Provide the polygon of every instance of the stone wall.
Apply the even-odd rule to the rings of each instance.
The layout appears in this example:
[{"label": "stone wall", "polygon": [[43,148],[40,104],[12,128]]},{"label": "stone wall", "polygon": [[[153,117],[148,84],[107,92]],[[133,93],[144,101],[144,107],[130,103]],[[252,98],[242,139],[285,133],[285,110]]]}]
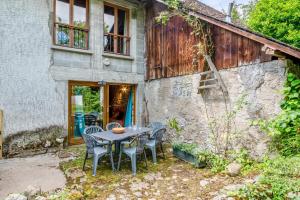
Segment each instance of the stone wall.
[{"label": "stone wall", "polygon": [[[231,121],[230,126],[229,142],[231,146],[240,147],[245,147],[251,149],[254,155],[259,156],[265,152],[268,138],[256,128],[248,126],[252,120],[258,118],[270,118],[280,111],[279,103],[281,99],[280,89],[282,88],[285,76],[284,61],[274,61],[266,63],[251,65],[220,71],[220,74],[225,84],[229,95],[225,95],[220,89],[209,89],[206,93],[198,94],[198,90],[200,74],[196,74],[156,80],[145,83],[145,95],[148,103],[147,106],[150,121],[162,121],[167,124],[168,119],[175,117],[183,128],[181,137],[188,142],[197,142],[201,147],[210,149],[216,146],[216,143],[220,145],[224,145],[226,132],[228,131],[227,121]],[[232,111],[237,111],[233,120],[227,120],[226,113],[232,113]],[[212,134],[212,129],[220,135]],[[242,105],[242,108],[237,109],[237,105]],[[244,103],[240,104],[242,98]],[[208,126],[210,125],[214,126],[214,128]],[[217,135],[217,139],[213,137]]]}]

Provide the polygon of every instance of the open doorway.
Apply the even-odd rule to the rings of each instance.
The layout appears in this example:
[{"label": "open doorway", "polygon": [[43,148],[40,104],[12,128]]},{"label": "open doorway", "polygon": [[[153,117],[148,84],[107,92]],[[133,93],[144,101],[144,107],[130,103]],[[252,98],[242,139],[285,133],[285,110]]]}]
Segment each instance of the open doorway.
[{"label": "open doorway", "polygon": [[79,144],[83,142],[81,135],[86,127],[94,125],[101,126],[105,130],[106,123],[113,122],[117,122],[126,127],[135,124],[136,116],[135,117],[136,110],[135,105],[136,85],[122,84],[114,84],[106,83],[100,84],[97,82],[73,81],[69,81],[68,110],[68,138],[69,144]]},{"label": "open doorway", "polygon": [[130,126],[134,123],[135,119],[135,86],[131,85],[121,84],[113,84],[108,86],[109,94],[108,103],[109,107],[108,118],[108,122],[117,122],[123,126],[125,127]]}]

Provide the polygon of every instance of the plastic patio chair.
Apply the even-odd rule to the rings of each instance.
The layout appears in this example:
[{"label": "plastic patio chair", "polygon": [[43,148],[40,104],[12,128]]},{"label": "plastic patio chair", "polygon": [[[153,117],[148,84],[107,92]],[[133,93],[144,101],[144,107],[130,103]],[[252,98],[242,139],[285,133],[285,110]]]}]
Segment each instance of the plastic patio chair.
[{"label": "plastic patio chair", "polygon": [[[147,161],[145,149],[145,145],[148,140],[148,136],[147,134],[143,134],[133,138],[131,141],[125,142],[125,141],[121,143],[121,146],[119,155],[119,159],[117,169],[118,171],[120,168],[120,167],[122,156],[123,153],[129,157],[131,161],[132,171],[132,172],[134,176],[136,175],[137,167],[137,157],[139,156],[141,157],[139,158],[144,157],[144,159],[146,167],[147,169]],[[127,147],[124,146],[127,145]]]},{"label": "plastic patio chair", "polygon": [[[97,146],[97,140],[91,135],[90,135],[83,133],[82,136],[86,144],[86,148],[87,152],[86,159],[88,155],[91,154],[93,155],[93,176],[95,176],[99,160],[100,160],[100,158],[108,154],[110,155],[110,160],[112,165],[112,169],[113,171],[115,170],[114,167],[113,156],[112,154],[111,145],[108,146],[108,148],[100,147],[102,146]],[[86,158],[84,161],[84,165],[85,167]],[[84,168],[83,169],[84,171]]]},{"label": "plastic patio chair", "polygon": [[[97,132],[101,132],[104,130],[100,127],[98,126],[88,126],[90,127],[85,128],[83,134],[89,135]],[[97,146],[102,147],[106,145],[111,146],[110,145],[109,141],[102,140],[98,140],[93,137],[95,141],[96,141],[94,146]],[[93,154],[93,151],[87,148],[89,147],[87,146],[86,152],[83,165],[83,171],[85,170],[85,166],[87,158],[88,158],[88,156]],[[112,147],[108,147],[110,148]]]},{"label": "plastic patio chair", "polygon": [[106,130],[108,131],[114,129],[112,128],[117,128],[122,127],[121,124],[120,124],[116,122],[111,122],[106,125]]},{"label": "plastic patio chair", "polygon": [[91,126],[96,125],[96,123],[97,117],[96,117],[93,115],[89,114],[85,114],[84,117],[85,121],[85,125],[87,126]]},{"label": "plastic patio chair", "polygon": [[[85,127],[84,133],[87,134],[91,134],[99,132],[103,132],[104,130],[99,126],[90,126],[86,128]],[[109,143],[109,141],[102,140],[98,140],[97,138],[97,145],[101,146],[106,145],[110,144]]]},{"label": "plastic patio chair", "polygon": [[163,147],[163,137],[166,131],[166,128],[161,128],[154,130],[151,137],[147,142],[145,145],[145,147],[151,150],[152,154],[153,163],[157,163],[157,159],[156,148],[159,146],[163,154],[164,159],[165,157]]},{"label": "plastic patio chair", "polygon": [[166,128],[165,125],[164,125],[160,122],[150,122],[148,126],[146,126],[152,129],[152,134],[151,132],[150,138],[152,138],[154,132],[158,129],[162,128]]}]

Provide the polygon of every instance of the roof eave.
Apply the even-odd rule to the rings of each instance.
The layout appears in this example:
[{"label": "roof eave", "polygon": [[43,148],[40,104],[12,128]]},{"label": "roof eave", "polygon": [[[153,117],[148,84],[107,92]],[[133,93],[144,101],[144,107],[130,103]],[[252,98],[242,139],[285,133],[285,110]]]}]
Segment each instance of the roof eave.
[{"label": "roof eave", "polygon": [[276,40],[272,38],[268,38],[258,33],[255,33],[249,30],[239,27],[235,26],[235,25],[203,14],[202,13],[198,13],[194,11],[190,11],[189,14],[198,18],[205,21],[225,29],[230,31],[248,38],[255,41],[263,44],[274,50],[278,50],[284,53],[292,56],[298,59],[300,59],[300,49],[298,49],[289,45]]}]

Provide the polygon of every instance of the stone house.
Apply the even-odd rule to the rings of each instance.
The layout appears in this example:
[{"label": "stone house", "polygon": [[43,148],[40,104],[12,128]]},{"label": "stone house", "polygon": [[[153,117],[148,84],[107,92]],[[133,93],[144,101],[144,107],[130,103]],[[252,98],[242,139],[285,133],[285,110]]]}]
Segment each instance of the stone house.
[{"label": "stone house", "polygon": [[[0,44],[1,57],[0,62],[0,109],[4,112],[3,152],[6,157],[21,154],[26,150],[42,150],[46,147],[58,145],[57,138],[66,137],[69,144],[77,144],[83,142],[78,135],[78,125],[82,117],[87,123],[104,125],[114,120],[126,125],[128,118],[131,123],[143,125],[148,121],[162,121],[166,123],[171,118],[176,117],[184,128],[183,137],[189,141],[196,141],[204,147],[210,147],[208,121],[209,117],[205,114],[205,107],[209,107],[211,113],[221,116],[226,106],[234,104],[240,95],[246,92],[248,101],[247,109],[240,112],[236,124],[240,127],[245,127],[248,119],[256,117],[270,117],[279,111],[278,103],[281,97],[277,92],[282,86],[285,75],[285,57],[299,62],[300,50],[264,37],[224,21],[225,15],[197,1],[191,8],[191,13],[213,26],[212,36],[216,47],[213,60],[228,92],[226,98],[228,105],[223,102],[223,93],[218,89],[210,90],[207,96],[209,106],[205,102],[205,97],[197,92],[206,65],[203,57],[199,59],[194,66],[192,47],[198,40],[190,34],[191,29],[184,21],[177,17],[172,18],[166,27],[156,23],[154,18],[165,6],[161,3],[149,1],[129,0],[1,0],[0,5],[0,32],[3,39]],[[258,130],[248,130],[246,134],[254,137],[253,149],[261,149],[264,143]],[[97,101],[90,101],[94,96],[99,97]],[[80,112],[84,114],[80,119]]]}]

